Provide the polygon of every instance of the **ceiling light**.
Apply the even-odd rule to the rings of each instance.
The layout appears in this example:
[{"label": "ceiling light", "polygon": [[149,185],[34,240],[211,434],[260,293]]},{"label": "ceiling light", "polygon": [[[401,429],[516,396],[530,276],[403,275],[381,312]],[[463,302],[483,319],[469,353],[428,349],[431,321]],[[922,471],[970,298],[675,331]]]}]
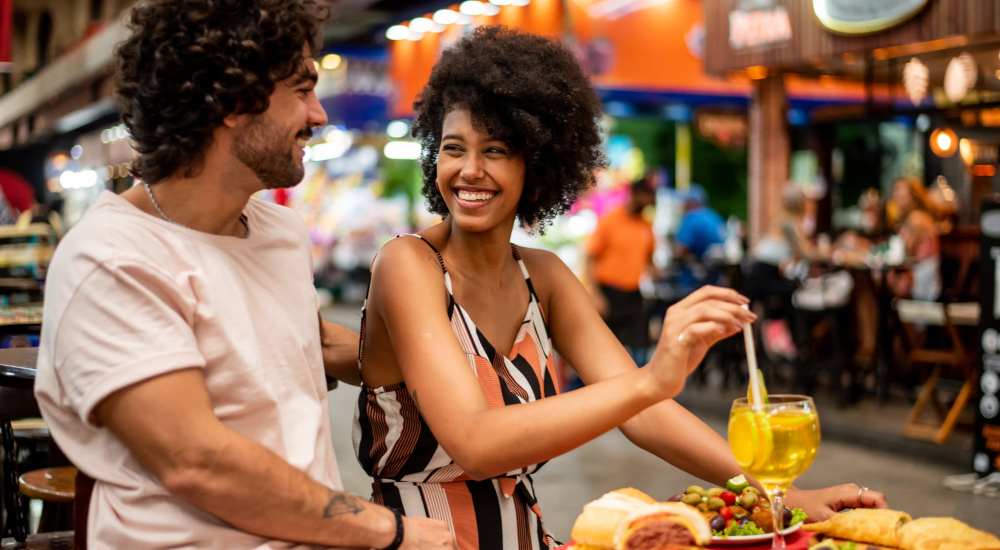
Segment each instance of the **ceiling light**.
[{"label": "ceiling light", "polygon": [[955,154],[958,147],[958,139],[954,131],[949,128],[938,128],[932,132],[929,139],[931,149],[938,157],[949,157]]},{"label": "ceiling light", "polygon": [[420,33],[424,33],[433,30],[434,24],[432,20],[425,17],[418,17],[411,20],[411,21],[409,26],[411,30]]},{"label": "ceiling light", "polygon": [[405,137],[409,132],[409,126],[407,122],[402,120],[394,120],[387,125],[387,134],[391,137],[396,139]]},{"label": "ceiling light", "polygon": [[342,59],[340,55],[331,53],[324,56],[321,61],[321,67],[325,70],[334,70],[338,68],[342,63]]},{"label": "ceiling light", "polygon": [[483,3],[477,0],[467,0],[460,5],[460,12],[465,15],[474,16],[472,17],[483,15],[485,7]]},{"label": "ceiling light", "polygon": [[501,10],[499,6],[492,4],[483,4],[483,15],[491,17],[499,14]]},{"label": "ceiling light", "polygon": [[433,21],[441,25],[449,25],[454,23],[457,21],[459,14],[453,10],[449,9],[440,9],[433,14]]},{"label": "ceiling light", "polygon": [[403,160],[415,160],[420,158],[421,148],[420,143],[411,141],[389,141],[384,147],[383,152],[386,157],[390,159]]},{"label": "ceiling light", "polygon": [[400,25],[393,25],[387,29],[386,34],[386,38],[394,41],[399,40],[403,40],[408,38],[410,31],[406,26]]}]

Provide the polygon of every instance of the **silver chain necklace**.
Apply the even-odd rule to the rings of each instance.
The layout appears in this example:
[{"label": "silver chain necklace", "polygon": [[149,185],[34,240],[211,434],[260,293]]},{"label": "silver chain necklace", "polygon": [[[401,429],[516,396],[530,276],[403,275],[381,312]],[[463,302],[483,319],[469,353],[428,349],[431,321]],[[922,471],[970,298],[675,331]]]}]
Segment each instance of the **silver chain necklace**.
[{"label": "silver chain necklace", "polygon": [[[154,208],[162,219],[170,223],[184,227],[187,227],[175,221],[166,214],[158,202],[153,193],[150,186],[147,182],[143,181],[142,184]],[[249,227],[246,215],[241,212],[239,219],[244,228],[244,236],[249,236]]]},{"label": "silver chain necklace", "polygon": [[159,204],[151,190],[151,188],[147,182],[143,181],[142,184],[154,208],[162,219],[171,223],[178,225],[180,225],[169,217],[165,213]]}]

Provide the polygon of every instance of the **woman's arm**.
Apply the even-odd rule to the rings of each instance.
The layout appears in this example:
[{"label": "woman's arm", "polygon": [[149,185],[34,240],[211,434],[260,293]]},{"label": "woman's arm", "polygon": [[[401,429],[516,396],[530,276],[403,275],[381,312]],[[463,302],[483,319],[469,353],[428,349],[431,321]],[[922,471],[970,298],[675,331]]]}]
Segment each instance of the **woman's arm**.
[{"label": "woman's arm", "polygon": [[[402,238],[389,243],[380,254],[373,271],[373,307],[386,327],[404,379],[424,419],[447,452],[471,477],[485,478],[549,459],[574,448],[616,426],[651,405],[679,393],[687,373],[687,353],[698,352],[711,339],[738,326],[737,316],[743,315],[736,293],[727,294],[731,308],[713,308],[691,299],[672,323],[665,323],[666,339],[683,342],[668,351],[658,351],[654,368],[624,372],[619,376],[612,376],[581,390],[520,405],[490,408],[472,366],[453,333],[441,295],[442,275],[435,256],[420,243]],[[724,301],[716,296],[711,301]]]},{"label": "woman's arm", "polygon": [[[534,264],[529,266],[540,288],[550,289],[547,308],[550,330],[555,346],[589,386],[637,369],[623,347],[582,297],[585,292],[574,276],[559,259],[548,253],[530,251]],[[673,400],[665,400],[651,406],[621,424],[620,429],[633,443],[692,475],[722,486],[727,479],[742,472],[724,439],[700,419]],[[822,520],[843,507],[886,507],[885,495],[873,490],[861,491],[856,484],[844,484],[811,491],[792,488],[786,500],[789,506],[804,508],[812,520]],[[687,369],[692,371],[703,358],[708,346],[703,346],[689,354]],[[661,336],[658,347],[675,344]],[[675,306],[668,311],[667,320],[678,313]]]},{"label": "woman's arm", "polygon": [[[587,386],[637,370],[629,355],[586,300],[585,291],[570,270],[553,254],[531,250],[528,254],[536,265],[529,265],[540,288],[549,289],[547,311],[551,336],[558,351],[577,371]],[[719,484],[741,471],[727,444],[714,430],[673,400],[666,400],[657,403],[622,423],[620,427],[625,435],[637,445],[697,477]],[[704,345],[692,353],[685,368],[690,373],[701,361],[709,346]],[[712,287],[704,287],[691,296],[712,291]],[[660,346],[677,345],[661,337]],[[675,306],[668,312],[667,319],[676,314]],[[728,302],[720,302],[717,307],[728,307]]]}]

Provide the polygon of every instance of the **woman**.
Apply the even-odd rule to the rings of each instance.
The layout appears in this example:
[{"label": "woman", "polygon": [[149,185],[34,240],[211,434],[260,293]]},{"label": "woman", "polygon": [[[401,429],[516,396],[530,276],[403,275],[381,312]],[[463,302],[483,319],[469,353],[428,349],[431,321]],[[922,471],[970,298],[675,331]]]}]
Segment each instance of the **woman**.
[{"label": "woman", "polygon": [[[669,398],[681,392],[686,377],[713,344],[755,318],[741,307],[748,301],[731,290],[705,287],[670,309],[655,353],[645,369],[638,369],[602,321],[582,285],[558,257],[543,251],[514,247],[509,241],[515,220],[538,228],[560,213],[593,181],[593,171],[603,163],[598,127],[600,104],[570,52],[553,41],[498,28],[480,28],[444,52],[418,102],[414,133],[423,143],[424,192],[432,209],[446,218],[418,235],[398,238],[385,245],[374,265],[372,286],[363,321],[360,365],[363,382],[355,428],[357,457],[374,480],[374,499],[412,515],[448,520],[461,548],[545,549],[555,543],[543,528],[530,476],[546,461],[618,426],[639,446],[704,479],[720,483],[740,471],[723,438]],[[802,491],[789,499],[819,518],[839,504],[883,504],[880,494],[844,486],[813,493]],[[589,386],[560,396],[552,360],[557,349]]]}]

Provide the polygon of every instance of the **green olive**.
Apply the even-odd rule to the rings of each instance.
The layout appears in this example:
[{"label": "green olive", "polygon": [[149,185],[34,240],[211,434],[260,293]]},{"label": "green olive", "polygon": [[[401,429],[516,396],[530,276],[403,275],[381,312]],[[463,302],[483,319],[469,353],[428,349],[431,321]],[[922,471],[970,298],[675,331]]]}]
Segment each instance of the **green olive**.
[{"label": "green olive", "polygon": [[708,499],[707,505],[709,510],[718,510],[726,506],[725,502],[720,498],[716,497],[712,497]]},{"label": "green olive", "polygon": [[700,495],[704,495],[705,493],[705,489],[700,486],[696,485],[691,485],[684,491],[687,493],[695,493]]},{"label": "green olive", "polygon": [[717,497],[722,494],[726,490],[718,487],[714,487],[707,490],[706,495],[709,497]]},{"label": "green olive", "polygon": [[758,497],[756,494],[749,492],[745,492],[741,494],[738,500],[739,504],[743,507],[749,509],[753,508],[758,502]]},{"label": "green olive", "polygon": [[695,493],[685,493],[681,499],[681,503],[682,502],[689,505],[696,506],[702,502],[702,495]]}]

